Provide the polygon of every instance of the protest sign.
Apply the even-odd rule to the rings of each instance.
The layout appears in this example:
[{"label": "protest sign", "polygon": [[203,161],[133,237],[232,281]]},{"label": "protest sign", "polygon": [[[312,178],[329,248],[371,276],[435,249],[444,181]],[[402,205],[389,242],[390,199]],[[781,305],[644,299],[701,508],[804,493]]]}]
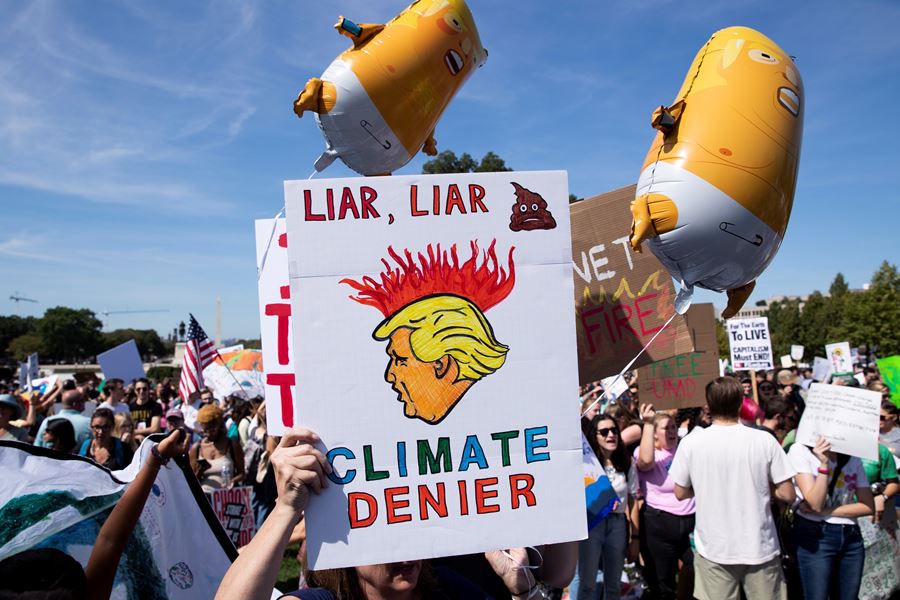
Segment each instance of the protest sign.
[{"label": "protest sign", "polygon": [[825,346],[826,352],[826,356],[831,366],[831,372],[835,375],[852,374],[853,370],[851,354],[849,342],[843,342],[839,343],[829,344]]},{"label": "protest sign", "polygon": [[143,364],[134,339],[133,339],[97,355],[98,362],[106,379],[120,378],[126,385],[137,379],[143,378],[145,374]]},{"label": "protest sign", "polygon": [[25,362],[19,364],[19,389],[31,391],[33,387],[33,380],[36,380],[39,376],[39,360],[37,352],[28,356]]},{"label": "protest sign", "polygon": [[824,383],[827,382],[831,372],[831,364],[827,358],[815,356],[814,359],[812,376],[813,380]]},{"label": "protest sign", "polygon": [[611,376],[600,381],[606,395],[606,400],[609,401],[614,400],[624,393],[628,391],[628,384],[625,377]]},{"label": "protest sign", "polygon": [[794,361],[798,361],[802,360],[805,348],[801,345],[791,345],[790,356]]},{"label": "protest sign", "polygon": [[288,268],[287,237],[284,219],[261,219],[255,221],[256,249],[257,265],[262,265],[258,281],[260,323],[265,383],[266,413],[268,434],[278,436],[282,435],[286,427],[293,427],[297,424],[298,400],[293,358],[292,320]]},{"label": "protest sign", "polygon": [[728,359],[719,359],[719,374],[720,376],[724,376],[728,367]]},{"label": "protest sign", "polygon": [[249,543],[255,532],[255,521],[251,504],[251,486],[239,486],[231,488],[215,490],[208,494],[213,511],[221,524],[236,547],[241,547]]},{"label": "protest sign", "polygon": [[794,364],[791,355],[784,355],[780,357],[780,364],[782,368],[791,368]]},{"label": "protest sign", "polygon": [[898,406],[900,406],[900,355],[896,355],[881,359],[877,359],[877,364],[882,380],[888,387],[891,393],[891,400]]},{"label": "protest sign", "polygon": [[806,401],[806,407],[797,429],[796,442],[813,448],[819,435],[826,438],[831,442],[833,451],[872,460],[878,460],[878,438],[881,396],[878,392],[852,387],[812,383]]},{"label": "protest sign", "polygon": [[308,505],[307,547],[310,568],[318,569],[401,561],[581,539],[586,536],[585,504],[579,423],[572,400],[578,392],[567,181],[565,172],[505,172],[444,175],[288,181],[285,186],[295,361],[303,425],[319,433],[333,466],[332,483]]},{"label": "protest sign", "polygon": [[773,365],[771,345],[769,334],[767,317],[756,317],[758,318],[731,319],[727,321],[727,325],[730,348],[731,360],[734,370],[751,370],[772,369]]},{"label": "protest sign", "polygon": [[715,316],[713,304],[704,303],[691,306],[685,316],[686,323],[691,335],[694,352],[679,355],[641,367],[638,371],[639,396],[642,403],[652,403],[657,410],[703,406],[705,402],[705,386],[718,376],[720,369],[715,328]]},{"label": "protest sign", "polygon": [[50,392],[57,383],[59,379],[59,375],[52,375],[50,376],[31,380],[31,387],[32,391],[37,392],[40,396]]},{"label": "protest sign", "polygon": [[587,510],[588,528],[592,529],[614,510],[616,503],[622,501],[615,492],[596,454],[591,447],[587,439],[582,434],[582,461],[584,473],[585,497]]},{"label": "protest sign", "polygon": [[[634,253],[629,244],[631,221],[630,203],[634,198],[635,189],[632,185],[575,203],[570,206],[572,229],[572,254],[579,361],[579,378],[582,385],[619,373],[642,349],[673,314],[675,291],[670,275],[651,252]],[[637,367],[693,350],[691,339],[683,318],[677,315],[633,366]]]}]

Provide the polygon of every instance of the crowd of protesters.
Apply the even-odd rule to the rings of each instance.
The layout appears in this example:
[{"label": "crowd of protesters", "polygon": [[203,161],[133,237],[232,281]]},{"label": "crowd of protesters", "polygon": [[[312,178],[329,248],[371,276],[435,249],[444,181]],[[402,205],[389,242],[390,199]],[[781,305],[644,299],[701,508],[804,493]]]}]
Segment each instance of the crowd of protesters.
[{"label": "crowd of protesters", "polygon": [[[820,437],[812,448],[794,441],[812,379],[810,370],[787,369],[720,377],[707,386],[705,406],[661,411],[640,397],[636,375],[627,375],[627,390],[617,397],[607,396],[599,382],[581,389],[582,431],[620,501],[582,542],[491,552],[482,555],[303,573],[296,598],[529,598],[614,599],[627,595],[654,599],[687,598],[760,598],[857,599],[868,561],[862,527],[891,538],[897,563],[897,466],[900,462],[900,423],[889,391],[873,367],[865,367],[852,377],[836,378],[828,383],[865,388],[882,394],[878,460],[865,460],[834,453],[828,440]],[[82,455],[111,470],[125,468],[145,436],[164,431],[176,436],[205,492],[237,485],[250,485],[258,532],[233,565],[220,586],[218,598],[269,598],[287,542],[304,539],[303,509],[327,482],[330,465],[314,444],[319,438],[309,430],[290,431],[283,439],[266,435],[265,403],[232,395],[218,400],[206,388],[182,400],[170,381],[136,380],[129,384],[113,378],[102,383],[66,381],[38,396],[0,388],[0,438]]]}]

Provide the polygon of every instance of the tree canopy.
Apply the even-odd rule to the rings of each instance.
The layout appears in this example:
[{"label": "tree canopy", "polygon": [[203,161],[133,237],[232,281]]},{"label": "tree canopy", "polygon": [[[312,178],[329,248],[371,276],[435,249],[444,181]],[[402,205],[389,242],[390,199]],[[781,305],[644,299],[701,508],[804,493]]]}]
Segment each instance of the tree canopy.
[{"label": "tree canopy", "polygon": [[424,163],[422,167],[422,173],[429,174],[463,173],[480,172],[490,172],[511,171],[512,169],[506,166],[505,161],[492,151],[487,152],[482,158],[480,162],[476,162],[470,154],[464,153],[459,157],[451,150],[446,150],[439,153],[435,158]]}]

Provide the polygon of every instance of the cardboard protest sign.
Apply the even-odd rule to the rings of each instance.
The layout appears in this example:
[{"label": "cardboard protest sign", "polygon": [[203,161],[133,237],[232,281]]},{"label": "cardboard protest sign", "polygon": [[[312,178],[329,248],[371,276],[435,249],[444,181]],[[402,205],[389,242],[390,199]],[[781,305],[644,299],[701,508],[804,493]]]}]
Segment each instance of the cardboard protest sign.
[{"label": "cardboard protest sign", "polygon": [[215,490],[207,495],[214,512],[219,521],[236,547],[244,546],[251,540],[256,531],[254,515],[251,504],[251,486],[240,486],[226,489]]},{"label": "cardboard protest sign", "polygon": [[826,383],[831,373],[832,366],[829,360],[826,358],[816,356],[814,357],[812,377],[815,381]]},{"label": "cardboard protest sign", "polygon": [[136,379],[143,378],[145,374],[144,367],[135,341],[133,339],[97,355],[98,362],[106,379],[119,378],[127,385]]},{"label": "cardboard protest sign", "polygon": [[767,317],[756,317],[758,318],[732,319],[727,321],[727,325],[732,366],[735,371],[742,370],[752,370],[773,369],[771,342],[769,334]]},{"label": "cardboard protest sign", "polygon": [[617,496],[605,471],[587,439],[582,434],[582,459],[584,474],[585,496],[587,511],[588,528],[591,529],[597,525],[613,511],[617,502],[623,501]]},{"label": "cardboard protest sign", "polygon": [[601,383],[604,389],[607,401],[612,401],[628,391],[628,383],[624,377],[618,377],[617,375],[602,379]]},{"label": "cardboard protest sign", "polygon": [[878,438],[881,395],[877,392],[853,387],[812,383],[806,401],[806,408],[797,429],[796,442],[812,447],[820,435],[831,441],[833,451],[872,460],[878,460]]},{"label": "cardboard protest sign", "polygon": [[900,406],[900,355],[896,355],[881,359],[877,359],[877,364],[882,380],[888,387],[891,393],[891,399],[896,405]]},{"label": "cardboard protest sign", "polygon": [[784,355],[780,357],[780,364],[782,368],[789,368],[794,365],[792,357],[789,355]]},{"label": "cardboard protest sign", "polygon": [[[674,313],[675,290],[670,275],[651,252],[634,253],[628,243],[632,216],[629,207],[636,191],[633,184],[571,205],[573,274],[575,285],[576,324],[579,358],[579,377],[582,385],[619,373]],[[637,367],[693,350],[689,333],[682,317],[677,315],[671,323],[633,366]]]},{"label": "cardboard protest sign", "polygon": [[53,390],[59,379],[59,375],[52,375],[50,376],[31,380],[31,390],[41,395],[43,395]]},{"label": "cardboard protest sign", "polygon": [[826,352],[826,356],[831,366],[831,371],[833,375],[853,374],[853,366],[849,342],[841,342],[839,343],[829,344],[825,346]]},{"label": "cardboard protest sign", "polygon": [[579,423],[573,398],[578,394],[567,183],[565,172],[508,172],[427,176],[383,177],[285,182],[295,361],[303,425],[319,433],[334,469],[329,487],[308,506],[308,560],[314,569],[400,561],[580,539],[586,537],[585,504]]},{"label": "cardboard protest sign", "polygon": [[805,349],[803,345],[791,345],[790,356],[794,361],[798,361],[802,360],[804,353]]},{"label": "cardboard protest sign", "polygon": [[285,219],[263,219],[255,221],[257,265],[263,264],[258,281],[260,324],[265,382],[266,414],[269,435],[281,436],[286,427],[293,427],[297,424],[298,404],[293,358],[292,322],[288,268],[287,240]]},{"label": "cardboard protest sign", "polygon": [[704,303],[691,306],[685,316],[688,329],[691,334],[695,351],[652,363],[639,369],[638,374],[639,396],[642,403],[652,403],[657,410],[703,406],[705,402],[705,386],[720,374],[720,368],[715,328],[715,316],[713,304]]}]

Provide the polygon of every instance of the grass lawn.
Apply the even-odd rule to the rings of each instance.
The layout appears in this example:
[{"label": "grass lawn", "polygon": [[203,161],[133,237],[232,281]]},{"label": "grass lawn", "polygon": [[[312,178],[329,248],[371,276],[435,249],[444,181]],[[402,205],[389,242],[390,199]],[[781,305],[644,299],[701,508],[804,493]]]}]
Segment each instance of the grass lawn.
[{"label": "grass lawn", "polygon": [[297,556],[299,549],[299,543],[287,546],[283,556],[279,571],[276,587],[280,592],[291,592],[297,590],[300,573],[300,566],[297,560]]}]

